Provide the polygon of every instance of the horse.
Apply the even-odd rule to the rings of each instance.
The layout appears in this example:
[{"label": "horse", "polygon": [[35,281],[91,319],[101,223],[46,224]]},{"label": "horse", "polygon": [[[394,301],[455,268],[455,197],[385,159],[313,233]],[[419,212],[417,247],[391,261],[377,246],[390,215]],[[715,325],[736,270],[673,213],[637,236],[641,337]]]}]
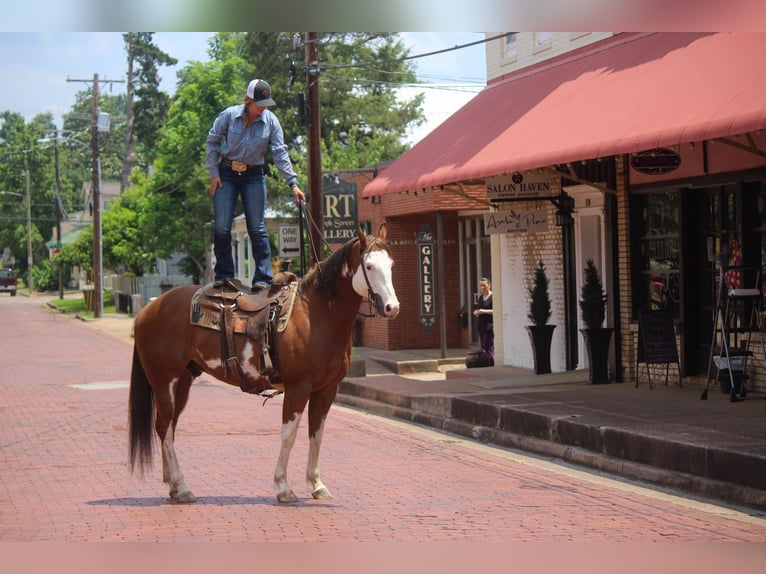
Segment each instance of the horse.
[{"label": "horse", "polygon": [[[375,303],[377,314],[387,319],[394,319],[399,314],[399,303],[392,282],[393,257],[386,242],[387,230],[384,222],[375,236],[366,236],[360,227],[357,235],[327,258],[315,264],[298,285],[289,321],[274,343],[279,361],[280,390],[284,391],[282,411],[281,445],[273,478],[277,500],[283,504],[299,500],[286,480],[288,462],[304,409],[308,406],[309,449],[306,478],[312,497],[319,500],[331,499],[332,495],[320,478],[319,457],[326,417],[350,364],[352,328],[364,297]],[[220,332],[192,325],[189,319],[190,303],[199,286],[174,287],[141,309],[134,322],[134,348],[129,397],[129,454],[131,471],[142,470],[152,464],[153,446],[152,422],[161,446],[163,481],[168,484],[171,502],[196,503],[196,498],[184,479],[174,447],[175,432],[179,418],[187,403],[191,386],[195,378],[204,372],[228,384],[239,386],[241,372],[258,373],[258,356],[242,334],[235,335],[241,370],[226,369],[221,360],[222,349]]]}]

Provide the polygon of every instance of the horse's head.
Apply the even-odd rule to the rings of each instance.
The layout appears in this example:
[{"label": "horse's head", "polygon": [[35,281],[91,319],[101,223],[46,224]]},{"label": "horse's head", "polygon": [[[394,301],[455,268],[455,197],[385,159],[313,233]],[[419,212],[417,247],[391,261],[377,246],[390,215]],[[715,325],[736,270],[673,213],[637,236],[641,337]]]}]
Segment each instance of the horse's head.
[{"label": "horse's head", "polygon": [[384,222],[379,229],[377,237],[366,237],[360,227],[359,234],[359,245],[361,262],[352,279],[352,284],[355,292],[374,301],[378,313],[385,318],[392,319],[398,315],[400,306],[392,282],[392,267],[394,262],[389,249],[385,241],[387,236],[387,228]]}]

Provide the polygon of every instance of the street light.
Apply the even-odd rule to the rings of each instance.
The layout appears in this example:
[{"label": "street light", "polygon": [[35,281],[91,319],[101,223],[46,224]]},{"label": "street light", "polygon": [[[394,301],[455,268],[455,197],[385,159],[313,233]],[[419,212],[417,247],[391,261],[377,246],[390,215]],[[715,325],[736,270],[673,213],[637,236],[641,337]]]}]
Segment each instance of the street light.
[{"label": "street light", "polygon": [[[26,208],[27,214],[27,246],[28,280],[29,296],[33,297],[33,261],[32,246],[31,223],[31,211],[30,188],[30,181],[29,170],[25,169]],[[19,193],[7,191],[0,191],[0,194],[7,195],[11,195],[24,198],[25,195]]]}]

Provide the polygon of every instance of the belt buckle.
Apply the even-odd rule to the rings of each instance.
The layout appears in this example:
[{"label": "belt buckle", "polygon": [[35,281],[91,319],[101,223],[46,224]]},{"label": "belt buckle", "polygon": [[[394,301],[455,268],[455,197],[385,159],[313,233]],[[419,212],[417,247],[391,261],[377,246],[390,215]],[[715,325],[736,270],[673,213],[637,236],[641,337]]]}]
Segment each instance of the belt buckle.
[{"label": "belt buckle", "polygon": [[245,163],[237,160],[233,160],[231,163],[231,167],[234,172],[241,173],[247,171],[248,167],[249,166]]}]

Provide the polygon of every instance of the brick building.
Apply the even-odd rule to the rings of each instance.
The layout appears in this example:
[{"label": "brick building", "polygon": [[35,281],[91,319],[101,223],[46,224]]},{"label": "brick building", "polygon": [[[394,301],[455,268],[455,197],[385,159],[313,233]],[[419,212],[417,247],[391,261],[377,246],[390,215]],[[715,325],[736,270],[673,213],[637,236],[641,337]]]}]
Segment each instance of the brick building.
[{"label": "brick building", "polygon": [[[552,367],[555,372],[588,366],[579,333],[582,323],[577,303],[586,259],[595,260],[609,297],[606,324],[615,329],[610,362],[613,378],[631,381],[635,373],[637,320],[641,310],[660,309],[670,314],[674,322],[683,376],[704,376],[710,353],[714,304],[721,254],[733,240],[741,247],[743,264],[764,267],[766,248],[766,79],[760,71],[766,52],[765,34],[713,33],[513,33],[487,42],[488,87],[399,159],[360,180],[359,218],[374,229],[385,220],[395,248],[395,285],[402,301],[402,316],[388,325],[370,321],[364,328],[364,344],[389,348],[458,347],[474,342],[473,324],[459,319],[470,308],[480,276],[491,276],[495,293],[496,360],[501,364],[532,367],[532,354],[526,331],[527,289],[540,259],[548,270],[553,311]],[[417,246],[419,233],[427,223],[435,238],[437,316],[430,334],[422,328],[421,308],[407,303],[419,299],[422,280]],[[512,182],[539,182],[547,190],[541,195],[497,196],[495,191],[513,188]],[[765,388],[762,356],[757,358],[755,385]],[[488,213],[505,223],[497,229],[484,228]]]}]

